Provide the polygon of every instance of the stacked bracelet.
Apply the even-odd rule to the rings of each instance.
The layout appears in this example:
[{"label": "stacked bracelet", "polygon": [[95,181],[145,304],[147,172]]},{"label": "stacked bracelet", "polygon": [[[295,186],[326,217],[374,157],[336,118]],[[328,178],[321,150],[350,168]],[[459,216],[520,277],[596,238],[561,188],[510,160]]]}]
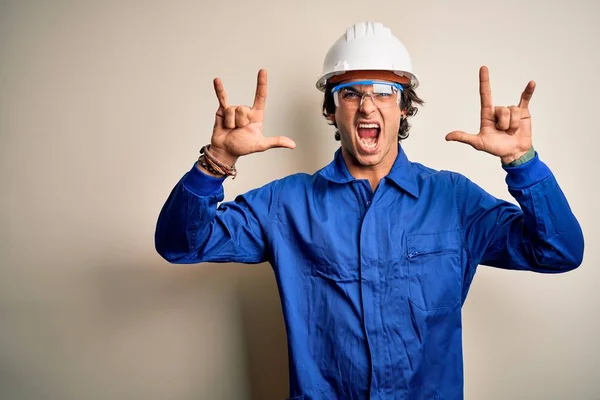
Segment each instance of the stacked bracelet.
[{"label": "stacked bracelet", "polygon": [[226,174],[221,171],[214,169],[208,162],[205,156],[201,155],[198,159],[198,163],[206,170],[211,173],[215,175],[221,175],[225,176]]},{"label": "stacked bracelet", "polygon": [[210,152],[210,144],[202,147],[200,151],[200,155],[198,159],[199,164],[208,171],[216,175],[231,176],[233,180],[237,175],[237,171],[235,165],[229,166],[221,162],[214,157]]}]

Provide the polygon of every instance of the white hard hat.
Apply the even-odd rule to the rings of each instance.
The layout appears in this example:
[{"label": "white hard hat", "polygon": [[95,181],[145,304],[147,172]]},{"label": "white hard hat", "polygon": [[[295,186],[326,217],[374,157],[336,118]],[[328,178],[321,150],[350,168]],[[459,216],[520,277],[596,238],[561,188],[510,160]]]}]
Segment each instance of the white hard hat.
[{"label": "white hard hat", "polygon": [[327,53],[324,61],[322,73],[316,84],[319,90],[324,91],[328,79],[333,76],[342,74],[347,71],[368,70],[379,70],[392,71],[397,75],[407,77],[412,85],[417,88],[419,82],[417,77],[413,72],[411,58],[406,48],[400,40],[392,34],[391,30],[379,22],[359,22],[348,28],[345,34],[340,37],[331,47]]}]

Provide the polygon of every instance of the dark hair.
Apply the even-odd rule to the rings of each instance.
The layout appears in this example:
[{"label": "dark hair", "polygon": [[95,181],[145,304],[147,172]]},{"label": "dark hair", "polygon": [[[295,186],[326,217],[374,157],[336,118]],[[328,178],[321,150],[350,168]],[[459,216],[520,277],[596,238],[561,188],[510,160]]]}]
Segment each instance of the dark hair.
[{"label": "dark hair", "polygon": [[[412,104],[424,105],[424,101],[417,95],[412,85],[403,85],[403,90],[401,96],[401,108],[407,110],[406,117],[401,118],[398,136],[399,141],[408,138],[411,125],[408,122],[408,117],[411,117],[417,114],[418,110],[417,106]],[[327,83],[325,90],[322,112],[323,116],[327,118],[330,115],[335,113],[335,105],[333,95],[331,91],[334,85],[330,83]],[[339,141],[340,137],[339,131],[336,130],[335,139]],[[337,123],[329,121],[329,124],[335,126],[337,129]]]}]

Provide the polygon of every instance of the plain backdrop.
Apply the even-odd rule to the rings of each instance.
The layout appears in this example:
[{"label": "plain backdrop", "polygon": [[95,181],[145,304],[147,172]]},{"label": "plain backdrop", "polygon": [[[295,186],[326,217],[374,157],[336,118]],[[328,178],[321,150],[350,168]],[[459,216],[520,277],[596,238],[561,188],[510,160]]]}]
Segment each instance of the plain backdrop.
[{"label": "plain backdrop", "polygon": [[314,172],[330,162],[338,144],[321,114],[321,93],[314,88],[327,49],[348,27],[359,20],[378,20],[390,27],[408,48],[421,83],[418,93],[427,103],[412,120],[411,136],[403,145],[410,158],[434,168],[461,172],[496,196],[510,201],[499,160],[461,144],[444,142],[444,135],[455,129],[477,132],[479,118],[478,67],[489,65],[495,105],[515,105],[530,78],[538,83],[532,102],[534,146],[556,176],[584,230],[586,245],[584,264],[573,272],[552,276],[480,267],[464,308],[465,399],[600,399],[600,327],[598,183],[598,94],[600,90],[600,3],[590,0],[558,1],[336,1],[68,1],[2,0],[0,10],[0,399],[141,399],[285,399],[288,385],[286,339],[276,285],[269,265],[210,264],[189,266],[168,264],[154,250],[153,234],[158,213],[173,186],[193,164],[201,146],[209,142],[217,103],[211,83],[216,75],[223,79],[231,104],[252,104],[257,70],[264,67],[270,73],[264,135],[288,135],[299,144],[295,150],[275,150],[239,159],[239,177],[225,182],[226,199],[294,172]]}]

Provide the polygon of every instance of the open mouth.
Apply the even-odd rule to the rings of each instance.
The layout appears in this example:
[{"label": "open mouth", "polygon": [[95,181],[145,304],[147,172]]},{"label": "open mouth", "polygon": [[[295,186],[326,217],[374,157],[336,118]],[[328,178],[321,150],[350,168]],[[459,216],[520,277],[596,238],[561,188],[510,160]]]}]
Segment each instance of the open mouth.
[{"label": "open mouth", "polygon": [[356,129],[358,134],[358,138],[360,143],[365,150],[369,151],[375,150],[377,147],[379,136],[381,129],[380,125],[377,123],[358,123]]}]

